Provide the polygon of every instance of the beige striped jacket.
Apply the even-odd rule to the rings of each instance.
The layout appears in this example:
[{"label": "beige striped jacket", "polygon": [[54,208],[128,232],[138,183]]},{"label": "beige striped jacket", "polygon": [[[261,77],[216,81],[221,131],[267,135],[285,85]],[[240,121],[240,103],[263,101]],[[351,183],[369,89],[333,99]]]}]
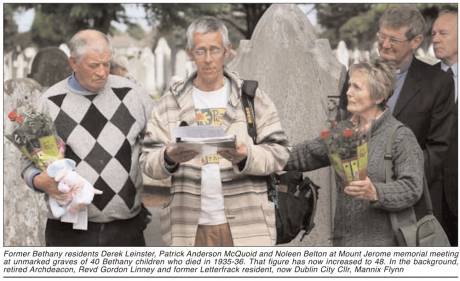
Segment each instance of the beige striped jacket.
[{"label": "beige striped jacket", "polygon": [[[224,71],[231,82],[231,92],[224,118],[223,127],[227,134],[236,134],[238,142],[244,142],[248,148],[248,155],[245,167],[242,171],[235,165],[221,157],[220,166],[225,211],[235,246],[267,246],[274,245],[276,238],[274,207],[267,197],[266,175],[283,169],[289,157],[286,135],[282,129],[276,108],[268,96],[258,89],[254,100],[257,134],[257,145],[255,145],[247,132],[247,125],[240,98],[242,81],[236,73]],[[172,175],[165,167],[164,157],[165,145],[172,142],[171,132],[182,120],[191,126],[196,125],[194,105],[192,95],[192,80],[196,76],[192,75],[188,80],[175,82],[163,97],[155,105],[148,123],[141,161],[145,174],[156,179],[163,179],[171,176],[172,183],[170,200],[161,210],[160,220],[162,236],[167,245],[178,246],[193,246],[200,212],[201,200],[201,159],[197,157],[180,165]]]}]

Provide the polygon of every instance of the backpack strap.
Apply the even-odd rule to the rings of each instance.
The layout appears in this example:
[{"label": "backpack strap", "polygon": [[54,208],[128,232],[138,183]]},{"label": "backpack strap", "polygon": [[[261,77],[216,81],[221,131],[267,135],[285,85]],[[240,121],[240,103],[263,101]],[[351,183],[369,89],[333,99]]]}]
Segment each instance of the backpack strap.
[{"label": "backpack strap", "polygon": [[242,89],[242,101],[247,123],[248,131],[249,136],[253,139],[254,144],[256,144],[257,135],[255,119],[254,99],[257,87],[258,87],[258,82],[253,80],[243,80]]}]

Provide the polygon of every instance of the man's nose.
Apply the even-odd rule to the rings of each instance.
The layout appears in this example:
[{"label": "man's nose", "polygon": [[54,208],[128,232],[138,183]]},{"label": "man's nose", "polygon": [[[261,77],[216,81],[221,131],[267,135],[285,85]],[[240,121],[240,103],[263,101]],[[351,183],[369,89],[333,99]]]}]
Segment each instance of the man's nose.
[{"label": "man's nose", "polygon": [[205,62],[211,62],[212,60],[211,52],[208,50],[207,52],[206,50],[205,57]]},{"label": "man's nose", "polygon": [[385,38],[385,39],[380,42],[382,43],[380,43],[383,48],[387,49],[392,47],[391,42],[390,44],[390,40],[389,38]]},{"label": "man's nose", "polygon": [[105,65],[100,65],[96,70],[96,75],[101,76],[103,77],[107,75],[109,71],[109,68],[104,66]]}]

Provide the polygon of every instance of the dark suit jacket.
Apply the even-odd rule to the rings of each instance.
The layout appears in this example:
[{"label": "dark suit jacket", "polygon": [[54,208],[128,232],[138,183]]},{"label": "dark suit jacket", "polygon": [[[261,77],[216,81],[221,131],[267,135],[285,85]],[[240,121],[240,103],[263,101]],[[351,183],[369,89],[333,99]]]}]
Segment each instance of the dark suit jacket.
[{"label": "dark suit jacket", "polygon": [[[447,155],[447,159],[444,165],[443,185],[444,197],[447,203],[448,208],[453,215],[457,216],[458,212],[458,105],[456,101],[453,112],[453,123],[449,147]],[[439,63],[434,66],[441,68],[441,63]]]},{"label": "dark suit jacket", "polygon": [[[413,131],[424,153],[425,167],[425,171],[430,188],[436,188],[434,183],[439,181],[442,176],[443,165],[446,160],[446,155],[451,138],[452,125],[453,121],[454,95],[455,86],[451,77],[439,68],[422,62],[414,57],[409,69],[399,97],[396,103],[393,115]],[[339,105],[342,110],[346,110],[347,101],[346,92],[348,89],[348,81],[346,81],[341,93],[341,100]],[[433,197],[433,205],[436,204],[435,200]]]}]

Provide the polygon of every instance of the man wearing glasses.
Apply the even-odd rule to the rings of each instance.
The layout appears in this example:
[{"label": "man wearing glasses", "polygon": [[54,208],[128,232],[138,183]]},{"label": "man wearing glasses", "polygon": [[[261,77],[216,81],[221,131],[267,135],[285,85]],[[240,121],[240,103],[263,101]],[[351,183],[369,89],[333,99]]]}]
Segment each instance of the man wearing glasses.
[{"label": "man wearing glasses", "polygon": [[[196,72],[185,80],[174,83],[168,92],[159,100],[148,124],[144,151],[141,157],[145,174],[158,179],[172,177],[171,199],[169,204],[163,208],[160,217],[162,234],[166,244],[174,246],[264,246],[274,245],[276,238],[274,207],[268,200],[266,180],[266,175],[283,169],[288,159],[287,139],[283,130],[274,103],[258,88],[254,100],[258,144],[254,144],[247,132],[247,124],[241,101],[241,94],[242,81],[236,73],[227,71],[224,66],[224,61],[228,57],[231,45],[229,41],[227,27],[219,20],[212,17],[204,17],[193,21],[187,30],[187,52],[196,66]],[[199,155],[194,151],[175,146],[170,132],[180,124],[191,126],[209,125],[223,128],[227,135],[236,135],[237,141],[236,149],[218,153],[214,150],[204,151]]]},{"label": "man wearing glasses", "polygon": [[[379,55],[386,60],[393,61],[398,69],[393,94],[387,102],[388,110],[391,110],[394,116],[410,128],[414,133],[424,153],[425,172],[431,193],[435,215],[440,219],[442,192],[442,169],[449,143],[453,119],[454,95],[454,84],[451,78],[437,67],[425,63],[415,58],[414,53],[424,40],[425,22],[420,12],[412,5],[404,5],[392,6],[385,10],[379,21],[379,29],[377,35]],[[340,106],[342,110],[346,110],[347,101],[346,96],[347,84],[342,91]]]}]

